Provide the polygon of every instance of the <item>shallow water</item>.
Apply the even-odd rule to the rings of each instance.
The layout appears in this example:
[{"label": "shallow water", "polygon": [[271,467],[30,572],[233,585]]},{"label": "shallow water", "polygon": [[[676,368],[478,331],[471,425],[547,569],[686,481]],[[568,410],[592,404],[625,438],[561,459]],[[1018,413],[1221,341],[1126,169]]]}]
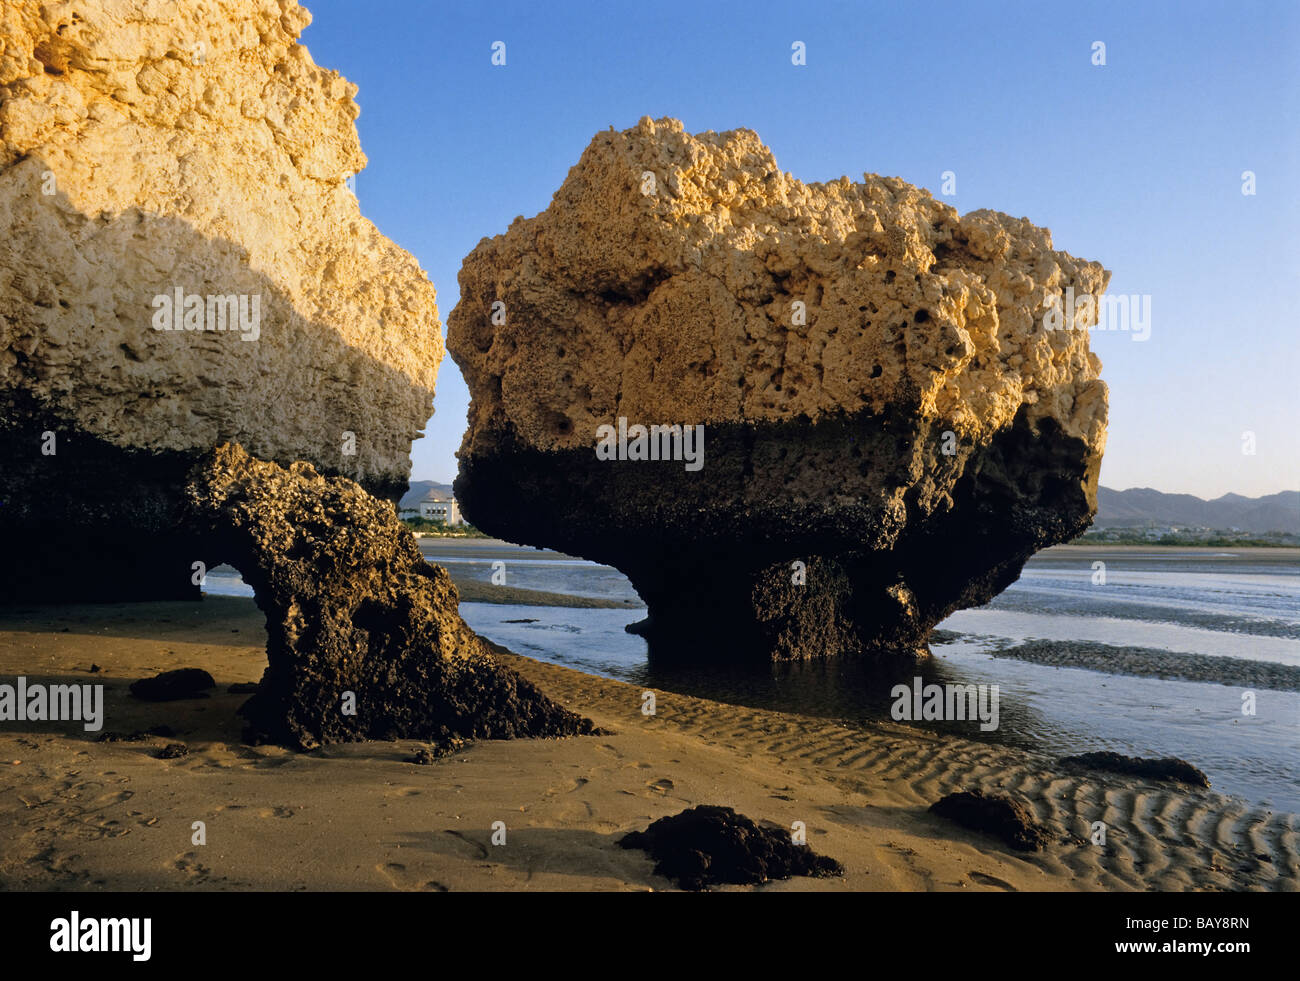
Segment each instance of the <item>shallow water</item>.
[{"label": "shallow water", "polygon": [[[473,630],[521,654],[619,680],[785,711],[852,720],[891,718],[891,687],[920,675],[926,682],[998,685],[999,729],[981,733],[977,722],[913,722],[922,726],[1063,755],[1104,749],[1139,756],[1180,756],[1202,768],[1216,790],[1285,810],[1300,811],[1300,693],[1258,690],[1255,716],[1242,715],[1242,689],[1222,685],[1105,674],[989,656],[988,650],[1033,639],[1084,641],[1300,665],[1300,566],[1291,552],[1260,550],[1197,552],[1178,550],[1053,549],[1029,561],[1020,580],[985,607],[956,612],[940,627],[965,635],[956,642],[936,646],[931,664],[884,673],[850,662],[773,666],[748,671],[729,668],[651,669],[643,640],[622,629],[645,614],[643,609],[585,609],[462,603],[461,614]],[[487,583],[501,561],[509,586],[620,600],[637,599],[627,580],[614,569],[550,552],[479,540],[423,539],[425,557]],[[232,570],[217,569],[208,574],[208,591],[251,595]],[[1095,561],[1105,562],[1105,585],[1094,585]]]}]

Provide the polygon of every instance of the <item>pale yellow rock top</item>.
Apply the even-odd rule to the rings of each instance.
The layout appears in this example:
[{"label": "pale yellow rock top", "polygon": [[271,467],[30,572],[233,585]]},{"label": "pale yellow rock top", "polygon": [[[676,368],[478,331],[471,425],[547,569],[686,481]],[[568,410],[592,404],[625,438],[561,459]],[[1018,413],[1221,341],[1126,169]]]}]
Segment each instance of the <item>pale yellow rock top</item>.
[{"label": "pale yellow rock top", "polygon": [[[1032,424],[1048,415],[1100,455],[1105,439],[1106,391],[1085,330],[1049,331],[1042,320],[1050,300],[1072,285],[1076,293],[1102,294],[1110,276],[1100,265],[1054,250],[1048,230],[986,209],[965,214],[895,177],[806,184],[780,171],[772,152],[748,129],[689,135],[677,119],[644,120],[630,130],[597,134],[543,213],[479,244],[461,268],[461,300],[449,318],[449,345],[474,395],[464,452],[488,452],[498,433],[510,427],[537,450],[591,445],[596,427],[619,416],[645,423],[752,422],[871,410],[915,402],[920,413],[948,420],[964,440],[979,443],[1009,423],[1023,405]],[[804,323],[795,318],[795,301],[805,304]]]},{"label": "pale yellow rock top", "polygon": [[[316,64],[298,38],[311,16],[293,0],[208,0],[99,0],[93,3],[4,0],[0,22],[0,391],[21,391],[56,407],[73,424],[118,446],[195,451],[229,440],[280,463],[302,458],[361,481],[405,482],[411,444],[426,424],[443,349],[434,288],[413,257],[377,232],[344,182],[365,166],[356,130],[355,85]],[[234,334],[155,331],[152,299],[177,287],[195,295],[261,294],[261,335],[254,343]],[[356,433],[356,455],[341,453],[345,431]]]}]

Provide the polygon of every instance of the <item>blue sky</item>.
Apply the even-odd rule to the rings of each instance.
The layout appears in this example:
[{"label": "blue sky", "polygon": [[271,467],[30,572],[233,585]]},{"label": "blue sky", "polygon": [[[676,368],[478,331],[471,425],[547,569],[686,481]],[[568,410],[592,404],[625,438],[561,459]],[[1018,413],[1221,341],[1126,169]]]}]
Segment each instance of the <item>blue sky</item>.
[{"label": "blue sky", "polygon": [[[316,61],[360,85],[358,130],[370,165],[355,180],[363,214],[415,256],[436,284],[443,320],[456,303],[459,263],[481,238],[503,232],[514,217],[541,212],[597,130],[632,127],[642,115],[680,117],[690,132],[750,127],[772,148],[782,169],[807,182],[879,172],[940,192],[944,170],[956,173],[956,195],[944,198],[961,212],[991,207],[1051,228],[1056,247],[1112,269],[1110,293],[1151,295],[1152,335],[1143,343],[1122,332],[1092,334],[1110,390],[1110,431],[1101,482],[1120,489],[1139,485],[1212,497],[1231,491],[1252,496],[1300,487],[1300,352],[1300,3],[763,3],[568,3],[306,0],[315,20],[302,37]],[[439,371],[434,417],[413,450],[413,479],[452,479],[469,393],[449,357]],[[491,65],[492,43],[506,42],[506,66]],[[807,65],[790,64],[794,41],[806,43]],[[1242,195],[1242,172],[1256,174],[1256,195]],[[1094,41],[1105,42],[1106,65],[1092,65]],[[1255,455],[1242,453],[1245,432],[1254,433]]]}]

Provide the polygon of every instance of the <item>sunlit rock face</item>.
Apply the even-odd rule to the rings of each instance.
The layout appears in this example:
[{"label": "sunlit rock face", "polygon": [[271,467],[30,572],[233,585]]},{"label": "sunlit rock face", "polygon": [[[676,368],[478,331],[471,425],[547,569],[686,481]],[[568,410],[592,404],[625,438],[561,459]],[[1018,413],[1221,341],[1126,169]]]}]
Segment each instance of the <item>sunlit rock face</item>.
[{"label": "sunlit rock face", "polygon": [[[984,603],[1014,580],[1035,550],[1076,537],[1091,522],[1105,434],[1107,395],[1086,335],[1096,313],[1080,303],[1076,329],[1058,329],[1050,316],[1065,294],[1099,296],[1110,273],[1053,248],[1049,232],[1026,221],[982,209],[963,216],[922,189],[881,176],[806,185],[779,170],[773,155],[750,130],[688,135],[676,120],[642,120],[634,129],[597,134],[544,212],[484,241],[464,260],[447,342],[473,396],[455,490],[468,521],[512,541],[548,546],[615,566],[626,573],[650,607],[643,631],[656,657],[802,659],[854,653],[923,656],[928,630],[954,609]],[[703,461],[638,459],[635,425],[704,425]],[[606,437],[622,417],[629,438],[612,452]]]},{"label": "sunlit rock face", "polygon": [[0,480],[0,537],[23,559],[0,570],[0,595],[7,599],[129,598],[195,594],[189,538],[178,526],[181,483],[197,455],[229,439],[268,461],[308,460],[325,472],[349,476],[380,496],[397,497],[408,484],[410,447],[430,416],[434,381],[443,352],[434,288],[416,262],[363,218],[347,180],[366,165],[357,137],[355,86],[316,64],[297,39],[310,16],[292,0],[225,0],[200,4],[129,0],[71,3],[8,0],[0,6]]}]

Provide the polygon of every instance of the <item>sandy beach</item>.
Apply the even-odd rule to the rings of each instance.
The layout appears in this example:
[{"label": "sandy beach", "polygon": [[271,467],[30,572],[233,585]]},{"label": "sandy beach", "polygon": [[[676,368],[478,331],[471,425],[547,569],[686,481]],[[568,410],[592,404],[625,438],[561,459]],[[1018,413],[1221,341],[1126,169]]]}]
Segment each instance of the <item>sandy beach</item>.
[{"label": "sandy beach", "polygon": [[[257,681],[266,661],[262,617],[250,599],[210,596],[202,602],[9,608],[0,615],[0,676],[106,685],[104,731],[124,736],[165,725],[176,734],[102,743],[75,723],[10,723],[0,730],[0,886],[6,889],[76,890],[275,889],[310,890],[665,890],[674,884],[656,875],[648,855],[616,846],[620,836],[694,804],[724,804],[773,827],[805,822],[809,846],[844,863],[843,878],[795,878],[758,887],[771,890],[1296,890],[1300,879],[1297,816],[1250,808],[1214,793],[1104,774],[1062,771],[1049,756],[881,723],[850,724],[730,705],[659,690],[654,717],[643,716],[641,688],[504,653],[499,655],[561,703],[594,719],[608,734],[556,740],[484,741],[425,766],[407,762],[420,742],[342,744],[306,754],[241,743],[237,708],[247,696],[225,692],[229,685]],[[996,788],[1023,797],[1056,838],[1043,852],[1024,855],[926,812],[946,792]],[[127,693],[131,680],[189,665],[205,667],[218,681],[211,698],[148,704]],[[177,741],[190,749],[182,759],[158,759],[159,749]],[[1106,846],[1088,841],[1093,821],[1107,823]],[[195,821],[205,822],[206,845],[192,845]],[[506,826],[506,844],[492,845],[493,823]]]}]

